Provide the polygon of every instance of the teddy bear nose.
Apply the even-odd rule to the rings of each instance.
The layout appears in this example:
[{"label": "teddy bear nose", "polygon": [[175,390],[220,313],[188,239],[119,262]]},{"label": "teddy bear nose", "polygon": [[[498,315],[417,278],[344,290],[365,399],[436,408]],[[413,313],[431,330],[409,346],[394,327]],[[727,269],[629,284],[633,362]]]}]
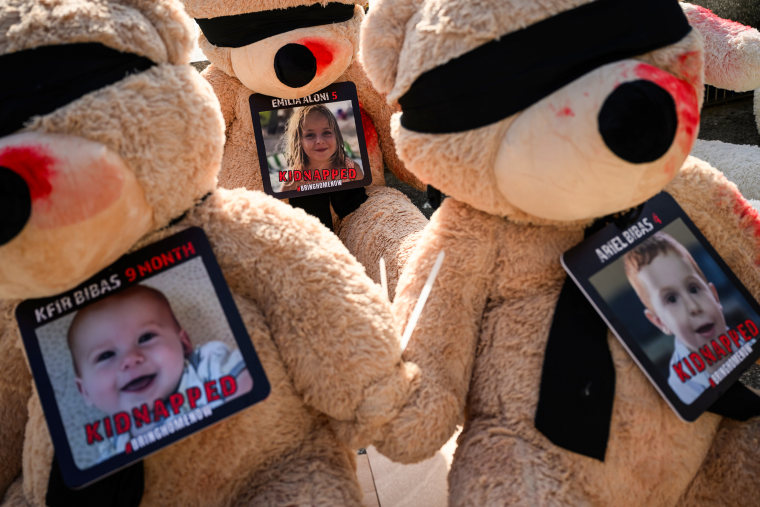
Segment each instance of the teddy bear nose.
[{"label": "teddy bear nose", "polygon": [[670,93],[651,81],[639,80],[620,84],[605,100],[598,117],[599,130],[606,145],[618,156],[631,163],[642,163],[651,162],[659,158],[667,152],[674,140],[678,122],[675,102]]},{"label": "teddy bear nose", "polygon": [[274,62],[275,73],[278,79],[287,86],[294,88],[299,88],[309,83],[316,76],[317,64],[315,56],[306,46],[299,44],[292,43],[286,45],[279,49],[275,55]]},{"label": "teddy bear nose", "polygon": [[23,178],[13,170],[0,166],[0,245],[7,243],[20,233],[29,219],[31,212],[31,196],[29,187]]}]

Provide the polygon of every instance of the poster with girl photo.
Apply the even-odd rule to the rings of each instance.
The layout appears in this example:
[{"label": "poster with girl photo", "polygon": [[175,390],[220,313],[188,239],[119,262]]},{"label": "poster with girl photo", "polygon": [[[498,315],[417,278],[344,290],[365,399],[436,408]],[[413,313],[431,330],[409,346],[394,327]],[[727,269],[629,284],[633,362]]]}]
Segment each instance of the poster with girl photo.
[{"label": "poster with girl photo", "polygon": [[203,232],[194,227],[124,257],[77,288],[49,299],[24,301],[16,313],[63,477],[69,487],[78,488],[199,430],[268,396],[269,384]]},{"label": "poster with girl photo", "polygon": [[297,99],[283,99],[257,94],[250,95],[250,104],[263,184],[266,192],[278,198],[299,197],[365,186],[371,183],[371,175],[355,85],[351,82],[335,83],[316,93]]}]

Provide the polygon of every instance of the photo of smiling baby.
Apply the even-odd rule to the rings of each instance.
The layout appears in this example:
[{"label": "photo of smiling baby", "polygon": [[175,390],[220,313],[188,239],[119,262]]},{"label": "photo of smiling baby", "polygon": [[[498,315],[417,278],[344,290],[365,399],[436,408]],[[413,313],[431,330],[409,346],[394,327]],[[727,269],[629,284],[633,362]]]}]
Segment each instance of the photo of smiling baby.
[{"label": "photo of smiling baby", "polygon": [[[252,382],[239,351],[231,349],[220,341],[211,341],[194,348],[188,333],[177,319],[167,298],[159,290],[141,285],[135,285],[95,303],[78,312],[72,321],[68,331],[67,339],[76,375],[76,385],[85,402],[107,414],[132,414],[135,408],[156,412],[156,400],[168,400],[176,393],[183,393],[195,388],[199,394],[203,393],[207,382],[230,377],[234,380],[234,392],[226,397],[219,395],[212,401],[201,395],[192,403],[195,409],[206,404],[211,408],[250,390]],[[192,397],[188,396],[179,407],[173,407],[174,403],[163,404],[167,417],[149,416],[147,425],[136,418],[130,430],[105,439],[98,446],[101,461],[123,451],[130,440],[169,422],[176,415],[191,410]]]}]

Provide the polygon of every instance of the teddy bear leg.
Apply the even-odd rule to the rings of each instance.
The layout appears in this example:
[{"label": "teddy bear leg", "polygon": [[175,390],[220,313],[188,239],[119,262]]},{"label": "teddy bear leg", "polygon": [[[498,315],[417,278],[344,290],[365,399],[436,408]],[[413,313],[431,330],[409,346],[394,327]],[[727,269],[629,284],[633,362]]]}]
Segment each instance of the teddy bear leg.
[{"label": "teddy bear leg", "polygon": [[460,437],[449,476],[449,506],[519,505],[581,505],[589,501],[576,495],[568,478],[571,474],[565,462],[554,453],[546,450],[524,439],[521,435],[499,421],[491,420],[479,420],[468,425]]},{"label": "teddy bear leg", "polygon": [[760,494],[760,483],[757,479],[760,474],[760,416],[744,422],[727,419],[722,420],[711,446],[702,465],[677,504],[682,505],[756,505]]},{"label": "teddy bear leg", "polygon": [[18,476],[14,482],[10,484],[10,485],[6,491],[1,503],[5,507],[25,507],[29,505],[24,495],[23,488],[23,480],[21,476]]},{"label": "teddy bear leg", "polygon": [[240,496],[234,503],[240,505],[360,506],[362,497],[355,470],[355,452],[337,443],[330,431],[323,428],[313,438],[305,440],[299,448],[259,473],[253,479],[257,486]]},{"label": "teddy bear leg", "polygon": [[337,233],[348,249],[365,268],[368,275],[377,283],[381,282],[379,263],[381,257],[385,261],[388,285],[389,299],[393,298],[398,278],[422,231],[429,221],[406,196],[397,190],[387,187],[371,187],[367,190],[368,196],[367,202],[345,218],[340,224]]}]

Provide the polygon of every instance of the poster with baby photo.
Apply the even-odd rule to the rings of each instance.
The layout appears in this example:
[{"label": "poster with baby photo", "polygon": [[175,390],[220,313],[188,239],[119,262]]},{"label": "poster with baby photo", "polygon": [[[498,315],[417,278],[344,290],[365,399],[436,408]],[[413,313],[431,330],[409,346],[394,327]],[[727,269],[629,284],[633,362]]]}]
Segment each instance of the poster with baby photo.
[{"label": "poster with baby photo", "polygon": [[371,175],[364,132],[355,85],[351,81],[333,84],[318,92],[297,99],[284,99],[258,94],[251,95],[249,99],[261,173],[265,192],[278,198],[292,198],[365,186],[371,184]]},{"label": "poster with baby photo", "polygon": [[646,202],[636,216],[612,222],[563,256],[563,265],[664,398],[683,420],[693,421],[716,401],[760,355],[757,343],[760,332],[760,307],[755,300],[675,201],[665,192]]},{"label": "poster with baby photo", "polygon": [[17,318],[64,482],[71,488],[82,487],[267,397],[270,386],[203,230],[191,228],[125,256],[78,287],[53,297],[22,302],[17,309]]}]

